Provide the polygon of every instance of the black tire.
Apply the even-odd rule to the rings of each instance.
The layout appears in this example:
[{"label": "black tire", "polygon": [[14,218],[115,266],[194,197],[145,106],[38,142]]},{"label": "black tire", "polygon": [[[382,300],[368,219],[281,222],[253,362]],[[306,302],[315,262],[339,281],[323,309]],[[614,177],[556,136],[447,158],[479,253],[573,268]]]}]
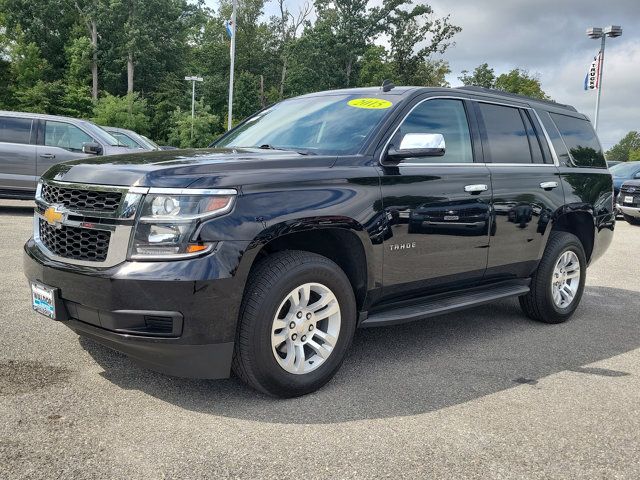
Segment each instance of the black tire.
[{"label": "black tire", "polygon": [[624,220],[630,224],[635,225],[640,225],[640,218],[638,218],[625,214],[623,214],[623,216]]},{"label": "black tire", "polygon": [[[537,321],[553,324],[561,323],[569,319],[579,305],[584,289],[587,264],[583,245],[575,235],[565,232],[552,231],[550,235],[545,251],[537,269],[531,280],[530,293],[519,297],[520,305],[525,314],[530,318]],[[561,308],[554,303],[552,291],[552,279],[556,263],[562,254],[568,250],[573,251],[578,258],[580,266],[580,282],[573,300],[567,307]]]},{"label": "black tire", "polygon": [[[259,391],[277,397],[295,397],[312,392],[320,388],[332,378],[341,365],[352,340],[356,325],[356,303],[352,287],[346,275],[339,266],[327,258],[310,252],[289,250],[275,253],[260,262],[251,273],[244,293],[234,351],[233,370],[247,384]],[[302,374],[289,373],[279,365],[274,356],[271,344],[272,323],[279,307],[290,291],[308,282],[320,283],[331,290],[339,303],[341,321],[339,334],[334,348],[326,360],[315,370]]]}]

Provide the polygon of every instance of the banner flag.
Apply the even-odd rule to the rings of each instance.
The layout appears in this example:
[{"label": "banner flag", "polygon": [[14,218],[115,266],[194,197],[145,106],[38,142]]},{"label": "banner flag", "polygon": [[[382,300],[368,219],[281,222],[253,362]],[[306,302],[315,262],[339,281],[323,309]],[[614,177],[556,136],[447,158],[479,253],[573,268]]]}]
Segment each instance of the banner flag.
[{"label": "banner flag", "polygon": [[225,21],[225,27],[229,38],[232,38],[233,36],[233,22],[232,20],[229,20]]},{"label": "banner flag", "polygon": [[587,74],[584,81],[584,90],[593,90],[599,88],[599,83],[601,64],[601,60],[602,58],[600,51],[591,63]]}]

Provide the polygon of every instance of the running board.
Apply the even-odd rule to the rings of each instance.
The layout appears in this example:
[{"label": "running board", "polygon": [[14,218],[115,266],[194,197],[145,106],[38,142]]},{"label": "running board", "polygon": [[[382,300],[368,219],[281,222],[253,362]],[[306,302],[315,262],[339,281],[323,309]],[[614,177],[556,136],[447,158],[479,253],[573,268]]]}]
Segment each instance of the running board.
[{"label": "running board", "polygon": [[370,312],[368,316],[359,326],[363,328],[379,326],[386,326],[419,320],[434,316],[456,311],[506,298],[520,296],[529,292],[528,284],[508,282],[450,293],[431,296],[389,305],[379,310]]}]

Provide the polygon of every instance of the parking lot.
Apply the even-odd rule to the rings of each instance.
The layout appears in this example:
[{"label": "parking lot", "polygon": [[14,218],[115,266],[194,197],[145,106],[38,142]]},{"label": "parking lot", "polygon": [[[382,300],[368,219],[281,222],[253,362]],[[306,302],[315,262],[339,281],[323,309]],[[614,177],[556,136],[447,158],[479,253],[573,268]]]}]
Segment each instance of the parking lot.
[{"label": "parking lot", "polygon": [[29,290],[21,268],[21,248],[31,231],[31,205],[27,202],[0,201],[0,253],[2,305],[0,322],[0,478],[372,478],[640,478],[640,229],[618,221],[614,243],[603,259],[590,268],[584,298],[575,316],[568,323],[553,326],[535,323],[523,317],[514,299],[417,323],[357,332],[350,355],[334,380],[319,392],[293,400],[276,400],[256,393],[234,378],[222,381],[202,381],[173,378],[138,368],[124,356],[74,334],[70,330],[31,311]]}]

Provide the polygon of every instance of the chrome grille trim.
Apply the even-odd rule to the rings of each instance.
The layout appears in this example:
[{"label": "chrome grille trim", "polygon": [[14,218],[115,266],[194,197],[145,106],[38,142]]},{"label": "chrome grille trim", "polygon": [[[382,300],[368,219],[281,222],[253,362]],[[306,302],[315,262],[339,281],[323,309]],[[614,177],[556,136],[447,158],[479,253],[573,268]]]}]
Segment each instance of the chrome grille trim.
[{"label": "chrome grille trim", "polygon": [[[34,215],[33,237],[38,248],[48,257],[62,263],[92,267],[107,268],[126,261],[129,243],[133,228],[133,222],[144,195],[150,190],[145,187],[112,186],[64,182],[52,180],[44,180],[38,186],[36,194],[36,207]],[[72,258],[59,255],[49,249],[40,236],[40,221],[46,221],[44,214],[45,210],[52,206],[63,207],[65,214],[59,225],[66,227],[81,228],[96,231],[108,231],[110,236],[106,257],[99,255],[104,260],[89,260]],[[42,194],[42,184],[50,185],[61,188],[93,192],[113,192],[122,194],[117,208],[110,210],[80,209],[71,207],[67,208],[59,203],[51,203],[46,201]]]}]

